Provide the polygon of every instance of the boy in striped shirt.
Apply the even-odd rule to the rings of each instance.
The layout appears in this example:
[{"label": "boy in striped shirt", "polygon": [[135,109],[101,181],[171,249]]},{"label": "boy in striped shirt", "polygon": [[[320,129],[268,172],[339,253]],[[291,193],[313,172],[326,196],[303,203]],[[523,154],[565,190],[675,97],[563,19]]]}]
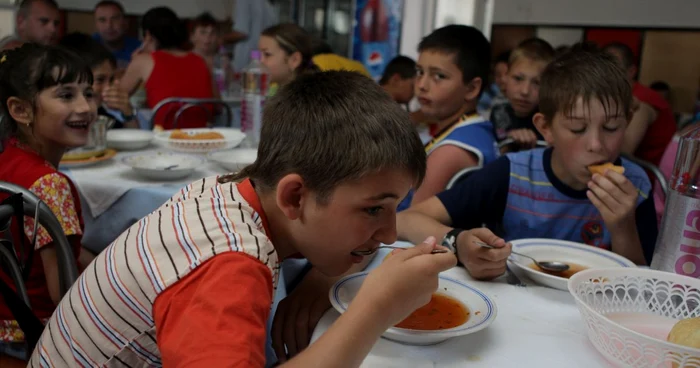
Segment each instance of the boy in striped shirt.
[{"label": "boy in striped shirt", "polygon": [[[265,363],[264,347],[268,317],[282,259],[301,255],[327,276],[337,276],[363,260],[350,252],[396,241],[396,206],[411,188],[419,184],[425,173],[425,151],[405,111],[368,78],[352,72],[328,72],[298,77],[266,105],[257,162],[234,175],[205,178],[185,187],[168,202],[129,228],[92,262],[64,298],[47,325],[31,359],[30,367],[70,366],[135,367],[153,366],[182,367],[262,367]],[[323,366],[348,367],[358,366],[382,332],[427,302],[437,286],[438,273],[455,265],[456,259],[452,253],[429,254],[437,246],[431,237],[422,244],[393,256],[370,274],[347,312],[313,345],[283,365],[313,367]]]},{"label": "boy in striped shirt", "polygon": [[[437,236],[447,233],[456,234],[453,229],[471,229],[485,224],[502,235],[505,241],[527,238],[548,238],[572,241],[610,250],[640,265],[651,263],[657,231],[650,181],[642,168],[630,161],[620,157],[626,129],[632,114],[632,88],[614,59],[600,50],[581,45],[550,63],[543,73],[540,91],[540,112],[534,115],[534,124],[551,147],[513,153],[500,158],[450,189],[399,215],[398,220],[399,238],[410,240],[430,235]],[[482,248],[461,234],[457,236],[457,256],[474,278],[491,279],[504,274],[511,247],[491,234],[493,240],[488,242],[499,249]],[[608,169],[602,174],[592,174],[589,167],[610,162],[624,168],[624,174]]]}]

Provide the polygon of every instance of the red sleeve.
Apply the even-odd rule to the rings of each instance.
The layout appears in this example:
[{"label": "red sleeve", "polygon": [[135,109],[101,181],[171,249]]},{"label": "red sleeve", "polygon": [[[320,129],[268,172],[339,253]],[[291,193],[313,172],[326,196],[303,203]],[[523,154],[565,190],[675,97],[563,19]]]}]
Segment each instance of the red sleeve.
[{"label": "red sleeve", "polygon": [[156,298],[153,309],[157,342],[164,367],[265,367],[266,324],[272,303],[272,276],[270,270],[258,260],[242,253],[231,252],[215,256],[206,262],[175,284],[169,287]]}]

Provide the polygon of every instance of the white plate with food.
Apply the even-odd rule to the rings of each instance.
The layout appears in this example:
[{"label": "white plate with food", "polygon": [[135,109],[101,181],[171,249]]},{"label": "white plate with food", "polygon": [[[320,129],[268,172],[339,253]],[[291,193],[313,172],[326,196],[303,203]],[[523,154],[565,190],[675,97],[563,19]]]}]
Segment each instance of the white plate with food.
[{"label": "white plate with food", "polygon": [[525,273],[533,281],[542,285],[561,290],[568,290],[567,283],[569,278],[578,272],[586,269],[597,268],[626,267],[635,268],[635,264],[629,260],[612,252],[597,247],[575,242],[552,239],[534,238],[511,241],[514,251],[531,257],[540,262],[546,261],[567,263],[569,270],[560,273],[552,272],[546,272],[538,267],[528,258],[513,254],[509,258],[510,262]]},{"label": "white plate with food", "polygon": [[576,274],[568,282],[568,289],[573,296],[588,332],[589,339],[595,348],[607,359],[616,366],[645,368],[676,367],[700,368],[700,280],[667,272],[641,268],[631,269],[608,268],[586,270]]},{"label": "white plate with food", "polygon": [[156,153],[139,154],[126,157],[121,161],[126,165],[130,166],[136,173],[145,178],[153,180],[159,180],[166,181],[182,179],[188,177],[194,172],[196,168],[201,167],[206,161],[201,157],[170,152],[154,152]]},{"label": "white plate with food", "polygon": [[[386,330],[382,337],[401,343],[412,345],[431,345],[439,343],[451,338],[469,334],[479,331],[489,326],[497,316],[497,308],[492,299],[480,290],[466,283],[441,275],[439,279],[439,286],[429,304],[420,308],[399,324]],[[331,303],[338,312],[344,313],[359,290],[368,272],[363,272],[347,276],[340,280],[331,288],[329,295]],[[441,313],[433,313],[437,309]]]},{"label": "white plate with food", "polygon": [[239,146],[246,136],[240,129],[228,128],[198,128],[196,129],[179,129],[162,131],[155,134],[155,141],[167,148],[177,151],[191,153],[208,153],[215,150],[220,150],[229,149]]},{"label": "white plate with food", "polygon": [[153,140],[154,134],[152,131],[137,129],[112,129],[107,132],[106,138],[108,147],[119,150],[124,151],[136,150],[143,149],[149,146]]},{"label": "white plate with food", "polygon": [[236,149],[210,152],[207,157],[210,161],[214,162],[225,169],[231,172],[238,172],[255,161],[257,157],[257,149],[241,148]]}]

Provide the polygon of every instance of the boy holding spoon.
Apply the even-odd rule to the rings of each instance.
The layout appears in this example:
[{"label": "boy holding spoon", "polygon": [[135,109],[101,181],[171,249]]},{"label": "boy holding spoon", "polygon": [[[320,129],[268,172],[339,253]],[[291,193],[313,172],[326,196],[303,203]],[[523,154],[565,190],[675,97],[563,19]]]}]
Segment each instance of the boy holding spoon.
[{"label": "boy holding spoon", "polygon": [[[487,229],[479,229],[485,236],[492,237],[493,242],[486,242],[498,249],[487,249],[466,238],[460,230],[480,227],[484,224],[502,234],[506,241],[525,238],[552,238],[583,243],[610,250],[638,264],[649,264],[653,253],[657,232],[649,178],[639,166],[619,156],[632,109],[632,92],[623,72],[611,57],[599,50],[579,46],[550,64],[543,73],[540,91],[540,112],[534,116],[534,124],[551,147],[509,154],[470,176],[450,189],[398,215],[398,237],[410,241],[429,234],[437,237],[443,235],[455,245],[459,258],[473,277],[480,279],[492,279],[504,273],[511,248]],[[608,168],[603,174],[592,174],[590,166],[611,162],[624,168],[624,174]]]},{"label": "boy holding spoon", "polygon": [[[264,367],[266,326],[283,258],[304,257],[327,277],[338,276],[363,259],[350,253],[396,241],[396,207],[412,186],[418,185],[425,173],[425,151],[406,113],[372,80],[353,72],[329,72],[300,76],[289,84],[266,104],[257,161],[236,174],[201,179],[184,188],[168,202],[132,226],[95,259],[64,298],[48,324],[30,362],[30,366],[141,366]],[[438,247],[434,237],[428,237],[422,244],[396,255],[370,274],[349,309],[314,345],[282,365],[292,367],[357,367],[382,333],[428,301],[438,285],[438,274],[457,264],[453,253],[429,254]]]}]

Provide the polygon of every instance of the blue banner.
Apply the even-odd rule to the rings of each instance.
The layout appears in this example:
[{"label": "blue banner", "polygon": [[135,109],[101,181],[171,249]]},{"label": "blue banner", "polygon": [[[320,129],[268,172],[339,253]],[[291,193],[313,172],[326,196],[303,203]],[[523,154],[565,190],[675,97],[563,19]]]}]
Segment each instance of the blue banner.
[{"label": "blue banner", "polygon": [[388,62],[398,55],[403,5],[403,0],[357,0],[354,28],[353,47],[353,58],[363,64],[375,80],[379,80]]}]

